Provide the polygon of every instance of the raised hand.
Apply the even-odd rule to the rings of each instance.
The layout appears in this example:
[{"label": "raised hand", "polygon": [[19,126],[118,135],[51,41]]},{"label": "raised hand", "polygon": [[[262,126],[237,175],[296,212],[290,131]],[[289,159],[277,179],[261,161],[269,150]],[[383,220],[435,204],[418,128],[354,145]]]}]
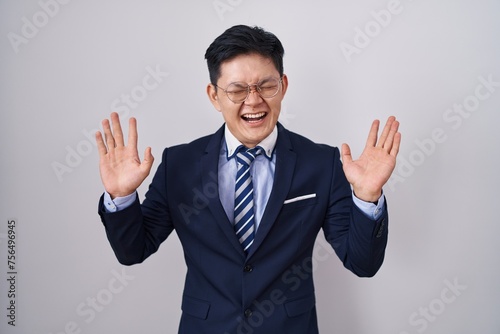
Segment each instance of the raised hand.
[{"label": "raised hand", "polygon": [[104,132],[105,142],[100,131],[95,134],[100,158],[99,166],[101,178],[106,191],[110,194],[112,199],[118,197],[129,195],[135,191],[149,174],[154,160],[154,158],[151,153],[151,148],[147,147],[144,154],[144,160],[141,162],[138,154],[137,147],[138,136],[136,118],[129,118],[129,130],[127,146],[125,146],[124,141],[123,134],[118,114],[114,112],[111,116],[112,131],[108,118],[102,121]]},{"label": "raised hand", "polygon": [[369,202],[376,202],[381,195],[383,185],[388,181],[396,165],[396,157],[398,153],[401,140],[401,135],[398,131],[399,123],[394,116],[390,116],[379,138],[378,139],[379,121],[375,120],[372,124],[365,147],[359,159],[355,160],[352,159],[350,148],[347,144],[342,144],[342,153],[343,169],[347,179],[352,186],[355,195],[362,200]]}]

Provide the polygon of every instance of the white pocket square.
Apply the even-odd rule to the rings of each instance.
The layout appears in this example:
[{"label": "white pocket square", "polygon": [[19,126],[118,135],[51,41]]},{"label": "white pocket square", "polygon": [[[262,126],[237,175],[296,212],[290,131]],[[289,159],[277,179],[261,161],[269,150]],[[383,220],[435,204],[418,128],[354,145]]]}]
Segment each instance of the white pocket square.
[{"label": "white pocket square", "polygon": [[283,204],[287,204],[295,202],[300,201],[307,199],[316,197],[316,194],[314,193],[312,194],[310,194],[296,197],[291,199],[285,200]]}]

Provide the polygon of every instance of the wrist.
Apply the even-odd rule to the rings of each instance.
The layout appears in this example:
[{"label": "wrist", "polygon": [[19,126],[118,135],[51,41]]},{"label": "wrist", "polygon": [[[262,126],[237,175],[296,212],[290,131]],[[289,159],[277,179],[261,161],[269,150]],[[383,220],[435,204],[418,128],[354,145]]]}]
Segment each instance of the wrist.
[{"label": "wrist", "polygon": [[128,197],[132,195],[137,191],[135,190],[131,191],[118,193],[109,193],[108,191],[109,197],[110,195],[111,200],[114,200],[118,198],[124,198]]},{"label": "wrist", "polygon": [[378,201],[382,195],[382,191],[381,190],[377,192],[365,192],[354,189],[353,190],[353,194],[359,199],[365,202],[369,202],[371,203],[378,204]]}]

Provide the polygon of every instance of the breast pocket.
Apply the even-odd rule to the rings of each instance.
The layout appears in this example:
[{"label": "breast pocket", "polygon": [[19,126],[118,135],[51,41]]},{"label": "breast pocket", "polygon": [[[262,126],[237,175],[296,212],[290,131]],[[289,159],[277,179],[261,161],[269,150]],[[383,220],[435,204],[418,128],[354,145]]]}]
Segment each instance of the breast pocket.
[{"label": "breast pocket", "polygon": [[314,205],[317,203],[317,197],[315,193],[310,193],[312,194],[308,194],[294,197],[288,199],[284,201],[283,206],[283,211],[293,210],[299,208],[307,206]]}]

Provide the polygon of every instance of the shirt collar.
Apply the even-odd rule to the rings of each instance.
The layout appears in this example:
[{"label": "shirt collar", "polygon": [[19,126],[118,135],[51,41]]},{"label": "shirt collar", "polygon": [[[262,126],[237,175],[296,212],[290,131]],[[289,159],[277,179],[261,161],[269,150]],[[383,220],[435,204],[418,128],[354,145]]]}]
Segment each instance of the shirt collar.
[{"label": "shirt collar", "polygon": [[[270,135],[260,142],[257,146],[260,146],[268,159],[272,159],[272,157],[277,140],[278,133],[276,125]],[[243,145],[229,130],[227,124],[225,126],[225,139],[227,156],[228,160],[232,158],[236,152],[239,147]]]}]

